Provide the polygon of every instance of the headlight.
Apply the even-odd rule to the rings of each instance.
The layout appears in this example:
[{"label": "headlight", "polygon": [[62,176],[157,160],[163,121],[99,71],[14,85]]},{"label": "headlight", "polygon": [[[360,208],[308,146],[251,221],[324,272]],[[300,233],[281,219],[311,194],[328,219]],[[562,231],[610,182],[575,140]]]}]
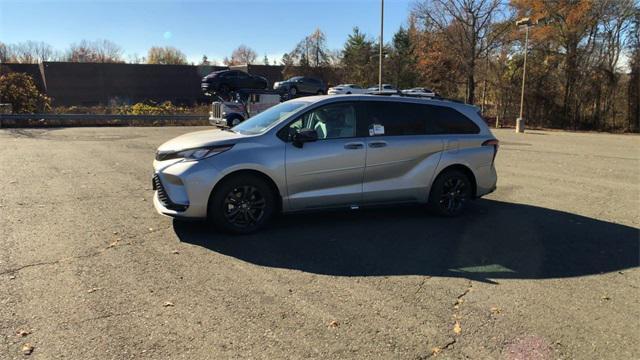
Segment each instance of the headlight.
[{"label": "headlight", "polygon": [[234,145],[224,145],[220,146],[215,146],[196,148],[183,150],[178,152],[156,152],[156,160],[161,161],[180,158],[184,159],[184,161],[197,161],[219,154],[232,148]]}]

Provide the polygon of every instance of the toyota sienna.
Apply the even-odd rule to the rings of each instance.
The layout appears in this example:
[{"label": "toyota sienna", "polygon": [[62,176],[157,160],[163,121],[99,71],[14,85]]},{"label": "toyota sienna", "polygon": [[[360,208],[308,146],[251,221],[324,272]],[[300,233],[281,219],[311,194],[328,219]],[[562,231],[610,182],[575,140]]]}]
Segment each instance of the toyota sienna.
[{"label": "toyota sienna", "polygon": [[155,207],[159,213],[180,218],[209,218],[218,228],[237,233],[252,232],[267,224],[274,214],[329,208],[355,209],[366,206],[396,203],[423,203],[438,215],[455,216],[461,213],[468,201],[492,192],[496,187],[497,178],[494,164],[499,142],[492,134],[475,107],[450,101],[395,96],[357,95],[307,97],[288,101],[275,106],[230,129],[198,131],[177,137],[161,145],[155,154],[153,183]]}]

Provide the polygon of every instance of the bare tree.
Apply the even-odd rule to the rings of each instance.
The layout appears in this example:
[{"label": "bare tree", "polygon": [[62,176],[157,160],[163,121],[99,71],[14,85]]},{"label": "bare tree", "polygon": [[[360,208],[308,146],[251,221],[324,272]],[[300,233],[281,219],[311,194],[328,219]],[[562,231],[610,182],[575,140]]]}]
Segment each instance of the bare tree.
[{"label": "bare tree", "polygon": [[0,43],[0,63],[5,63],[9,62],[10,58],[10,50],[8,46],[1,42]]},{"label": "bare tree", "polygon": [[78,43],[72,44],[66,53],[65,60],[71,62],[85,62],[108,63],[116,63],[123,62],[122,57],[123,52],[121,47],[114,43],[108,40],[100,40],[94,41],[82,40]]},{"label": "bare tree", "polygon": [[94,42],[94,46],[96,57],[97,62],[106,63],[123,62],[122,58],[123,52],[122,48],[118,45],[108,40],[98,40]]},{"label": "bare tree", "polygon": [[257,58],[257,54],[254,50],[247,46],[243,44],[234,50],[233,51],[230,59],[226,57],[223,61],[225,65],[233,65],[250,64],[254,63]]},{"label": "bare tree", "polygon": [[417,19],[422,21],[427,30],[440,33],[446,38],[448,43],[460,58],[461,62],[465,67],[467,89],[466,99],[467,103],[473,103],[475,99],[475,80],[476,64],[479,58],[486,56],[487,51],[493,47],[497,39],[505,33],[508,28],[508,23],[499,23],[508,17],[507,8],[501,0],[422,0],[414,6],[413,14]]},{"label": "bare tree", "polygon": [[176,48],[168,46],[166,47],[153,47],[149,49],[147,57],[147,63],[149,64],[182,65],[186,65],[187,63],[186,55]]},{"label": "bare tree", "polygon": [[127,63],[134,64],[142,64],[146,62],[146,58],[145,57],[141,57],[136,53],[131,54],[127,55]]},{"label": "bare tree", "polygon": [[296,45],[295,49],[288,54],[295,64],[304,67],[313,67],[317,68],[323,66],[329,65],[333,62],[332,53],[327,47],[326,42],[326,38],[323,32],[318,28],[311,34],[307,36]]},{"label": "bare tree", "polygon": [[27,41],[10,46],[11,61],[22,63],[37,63],[52,60],[55,53],[53,49],[49,44],[43,42]]}]

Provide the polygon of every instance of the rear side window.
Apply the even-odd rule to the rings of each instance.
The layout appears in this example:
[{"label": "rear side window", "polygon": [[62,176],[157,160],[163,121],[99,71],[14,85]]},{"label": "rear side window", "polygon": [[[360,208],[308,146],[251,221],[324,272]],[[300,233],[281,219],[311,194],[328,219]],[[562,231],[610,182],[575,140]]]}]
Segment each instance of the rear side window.
[{"label": "rear side window", "polygon": [[427,130],[425,118],[419,111],[419,105],[399,102],[372,102],[367,106],[369,127],[372,128],[374,124],[384,126],[384,135],[388,136],[411,135],[422,135],[427,134]]},{"label": "rear side window", "polygon": [[451,108],[442,106],[428,106],[433,108],[433,128],[432,132],[439,134],[476,134],[480,132],[479,128],[476,124],[461,113]]},{"label": "rear side window", "polygon": [[[374,124],[384,126],[384,135],[389,136],[445,134],[472,134],[479,133],[480,130],[476,124],[464,115],[457,111],[448,107],[423,104],[396,102],[372,102],[367,104],[368,120],[368,125],[371,130]],[[373,135],[372,130],[369,134]]]}]

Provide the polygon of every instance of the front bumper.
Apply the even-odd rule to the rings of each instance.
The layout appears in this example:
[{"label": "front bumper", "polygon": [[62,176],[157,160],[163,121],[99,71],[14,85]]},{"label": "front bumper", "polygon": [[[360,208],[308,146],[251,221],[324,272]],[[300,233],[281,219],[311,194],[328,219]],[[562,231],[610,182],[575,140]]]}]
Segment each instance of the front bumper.
[{"label": "front bumper", "polygon": [[212,117],[214,116],[210,114],[209,121],[210,125],[221,127],[228,127],[228,123],[226,118],[222,118]]},{"label": "front bumper", "polygon": [[209,197],[214,185],[219,179],[219,171],[205,159],[199,162],[187,162],[180,160],[154,161],[153,187],[155,191],[153,203],[157,213],[174,217],[189,218],[206,218]]}]

